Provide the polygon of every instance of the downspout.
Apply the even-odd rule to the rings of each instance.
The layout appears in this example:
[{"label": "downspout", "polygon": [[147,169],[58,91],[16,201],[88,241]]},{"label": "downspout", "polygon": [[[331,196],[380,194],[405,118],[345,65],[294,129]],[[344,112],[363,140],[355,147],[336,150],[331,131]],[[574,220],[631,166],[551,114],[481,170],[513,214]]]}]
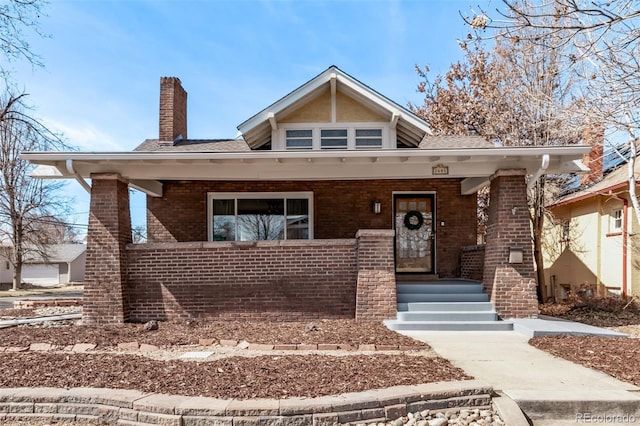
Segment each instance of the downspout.
[{"label": "downspout", "polygon": [[540,168],[534,173],[528,183],[527,188],[527,189],[531,189],[538,179],[542,176],[549,166],[550,158],[549,154],[545,154],[542,156],[542,160]]},{"label": "downspout", "polygon": [[65,163],[67,171],[74,176],[74,177],[79,184],[90,194],[91,194],[91,187],[74,168],[72,159],[67,159]]},{"label": "downspout", "polygon": [[614,194],[610,194],[612,198],[622,201],[623,203],[622,244],[622,296],[625,300],[627,296],[627,266],[628,250],[627,246],[628,232],[628,201],[627,199]]}]

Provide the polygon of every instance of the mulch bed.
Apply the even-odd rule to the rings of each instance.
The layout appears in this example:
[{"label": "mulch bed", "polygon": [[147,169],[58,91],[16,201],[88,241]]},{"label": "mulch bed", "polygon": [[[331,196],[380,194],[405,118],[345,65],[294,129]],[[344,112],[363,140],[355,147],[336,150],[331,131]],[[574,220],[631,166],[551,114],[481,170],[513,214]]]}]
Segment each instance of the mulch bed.
[{"label": "mulch bed", "polygon": [[136,355],[82,354],[74,355],[30,353],[1,354],[0,384],[4,387],[86,387],[132,389],[147,392],[192,396],[205,396],[226,399],[313,397],[381,388],[397,385],[406,385],[442,381],[470,379],[465,373],[442,358],[404,355],[344,356],[311,355],[289,356],[232,357],[209,362],[159,361]]},{"label": "mulch bed", "polygon": [[585,366],[599,370],[620,380],[640,386],[640,339],[587,336],[544,336],[531,339],[529,343],[535,347],[554,355]]},{"label": "mulch bed", "polygon": [[[94,343],[99,345],[94,353],[44,352],[0,352],[0,387],[105,387],[190,396],[198,395],[228,399],[314,397],[402,385],[469,379],[465,372],[429,351],[428,345],[392,331],[380,323],[362,323],[349,320],[322,320],[311,322],[288,322],[284,323],[228,321],[161,322],[157,330],[146,331],[142,324],[127,324],[119,326],[92,326],[70,325],[51,327],[22,326],[0,329],[1,346],[27,347],[32,343],[48,343],[61,347],[79,343]],[[135,341],[156,346],[168,354],[177,349],[181,351],[195,349],[184,345],[198,345],[200,339],[235,340],[261,344],[315,344],[386,345],[420,348],[425,351],[392,355],[386,354],[365,355],[360,352],[322,353],[314,351],[298,355],[283,355],[277,352],[265,355],[237,356],[239,352],[228,354],[223,358],[203,361],[163,360],[146,356],[113,352],[118,343]]]},{"label": "mulch bed", "polygon": [[179,345],[197,345],[200,339],[229,340],[247,341],[258,344],[338,344],[361,345],[367,344],[413,346],[428,348],[426,344],[390,330],[379,322],[356,322],[352,320],[321,320],[312,322],[280,322],[206,321],[172,322],[160,322],[157,330],[145,331],[142,324],[132,324],[101,326],[72,326],[51,328],[47,327],[14,327],[0,330],[0,346],[28,346],[32,343],[48,343],[60,346],[72,345],[76,343],[94,343],[101,347],[115,346],[119,343],[135,341],[160,347],[167,347]]}]

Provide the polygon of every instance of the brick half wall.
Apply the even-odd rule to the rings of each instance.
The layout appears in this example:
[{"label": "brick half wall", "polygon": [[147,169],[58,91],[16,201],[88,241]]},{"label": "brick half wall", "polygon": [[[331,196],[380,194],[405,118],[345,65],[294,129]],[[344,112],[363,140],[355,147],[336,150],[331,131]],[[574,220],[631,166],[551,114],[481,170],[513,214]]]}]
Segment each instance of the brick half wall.
[{"label": "brick half wall", "polygon": [[199,318],[299,320],[327,318],[355,318],[357,275],[357,248],[355,239],[337,240],[235,242],[158,243],[127,246],[127,277],[130,302],[130,317],[131,321],[170,320],[182,318]]},{"label": "brick half wall", "polygon": [[485,252],[485,245],[474,245],[470,246],[465,246],[461,248],[460,260],[461,270],[460,277],[466,279],[481,281],[483,280],[483,275]]}]

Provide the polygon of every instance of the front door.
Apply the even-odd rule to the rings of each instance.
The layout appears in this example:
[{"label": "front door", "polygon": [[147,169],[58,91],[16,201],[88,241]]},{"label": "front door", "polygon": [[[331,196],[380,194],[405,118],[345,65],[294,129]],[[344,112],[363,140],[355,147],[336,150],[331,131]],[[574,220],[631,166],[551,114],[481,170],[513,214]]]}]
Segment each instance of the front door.
[{"label": "front door", "polygon": [[430,273],[434,273],[434,204],[435,196],[431,194],[398,194],[394,195],[395,237],[395,258],[396,272]]}]

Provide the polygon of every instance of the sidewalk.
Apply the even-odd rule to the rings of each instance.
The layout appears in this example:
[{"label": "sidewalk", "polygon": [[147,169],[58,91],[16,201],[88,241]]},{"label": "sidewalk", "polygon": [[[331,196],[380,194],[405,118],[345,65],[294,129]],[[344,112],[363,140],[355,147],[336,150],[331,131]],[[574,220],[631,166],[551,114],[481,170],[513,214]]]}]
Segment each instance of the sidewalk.
[{"label": "sidewalk", "polygon": [[528,344],[529,337],[516,332],[427,332],[407,331],[401,333],[429,344],[436,352],[477,379],[493,386],[494,390],[514,399],[535,425],[561,424],[580,424],[577,420],[598,415],[607,416],[611,421],[619,418],[622,422],[607,421],[606,424],[640,424],[640,388],[613,378],[601,372],[581,366],[553,356]]}]

